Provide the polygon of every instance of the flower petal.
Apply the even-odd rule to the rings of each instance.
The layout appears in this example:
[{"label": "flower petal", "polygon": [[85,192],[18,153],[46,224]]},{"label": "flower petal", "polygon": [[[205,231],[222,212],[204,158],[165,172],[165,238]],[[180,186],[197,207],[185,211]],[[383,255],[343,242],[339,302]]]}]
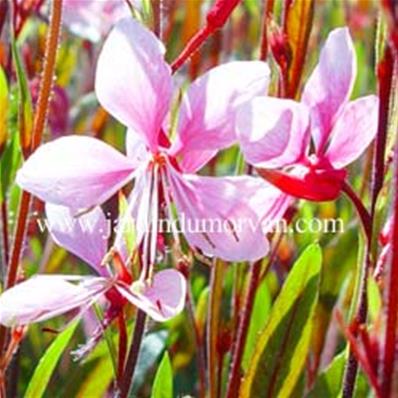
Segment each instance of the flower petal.
[{"label": "flower petal", "polygon": [[202,250],[205,254],[218,257],[227,261],[243,261],[256,260],[262,257],[267,253],[269,246],[266,238],[261,229],[261,220],[249,204],[251,190],[247,190],[251,183],[258,183],[258,179],[250,177],[228,177],[224,178],[212,177],[205,177],[193,175],[184,175],[171,171],[170,176],[171,192],[178,211],[181,228],[189,244]]},{"label": "flower petal", "polygon": [[335,168],[342,168],[359,158],[369,145],[376,135],[378,122],[378,98],[372,95],[360,98],[347,104],[337,121],[332,131],[330,143],[326,151],[325,156]]},{"label": "flower petal", "polygon": [[258,174],[269,182],[274,185],[287,194],[299,198],[317,202],[334,200],[338,198],[341,192],[346,174],[346,170],[322,169],[318,169],[312,170],[303,165],[297,165],[287,173],[278,170],[262,169],[257,169]]},{"label": "flower petal", "polygon": [[75,210],[91,207],[102,203],[115,193],[129,181],[134,169],[129,159],[121,154],[110,146],[97,139],[83,136],[70,136],[60,138],[43,145],[30,156],[18,173],[17,178],[18,185],[43,200],[56,204],[67,206]]},{"label": "flower petal", "polygon": [[167,321],[180,313],[184,307],[186,295],[186,279],[178,270],[168,269],[159,272],[155,274],[150,284],[146,284],[142,289],[133,289],[128,285],[120,283],[116,284],[118,291],[128,300],[147,314],[156,321],[161,322]]},{"label": "flower petal", "polygon": [[170,153],[181,158],[180,167],[187,172],[193,172],[197,170],[213,157],[218,150],[229,146],[236,141],[235,117],[238,107],[253,96],[266,95],[270,78],[270,72],[267,64],[259,61],[240,61],[238,62],[231,62],[214,68],[193,82],[184,96],[182,102],[179,116],[178,133],[176,141],[172,147]]},{"label": "flower petal", "polygon": [[96,272],[101,275],[108,275],[105,267],[100,265],[107,251],[107,241],[110,233],[108,224],[104,214],[100,207],[96,207],[89,212],[77,217],[74,216],[72,211],[67,207],[46,203],[45,208],[49,231],[52,237],[57,244],[79,257],[86,262],[91,265]]},{"label": "flower petal", "polygon": [[269,168],[277,168],[287,166],[299,161],[304,156],[310,140],[309,128],[309,115],[308,108],[304,105],[291,100],[266,97],[257,97],[241,107],[237,117],[237,122],[238,136],[242,150],[248,162],[258,167]]},{"label": "flower petal", "polygon": [[159,131],[168,111],[172,94],[172,84],[170,67],[164,60],[165,48],[153,33],[131,18],[127,18],[119,21],[115,26],[105,42],[97,64],[95,88],[98,99],[104,108],[123,124],[136,131],[145,141],[151,150],[156,150]]},{"label": "flower petal", "polygon": [[302,97],[302,101],[311,108],[312,126],[312,132],[318,153],[322,151],[327,142],[334,123],[340,112],[349,99],[356,75],[356,61],[355,52],[351,37],[348,28],[339,28],[332,31],[329,35],[321,52],[319,62],[310,77],[304,89]]},{"label": "flower petal", "polygon": [[24,325],[36,322],[40,322],[65,313],[74,309],[80,308],[84,309],[96,300],[107,288],[107,281],[103,278],[83,277],[59,275],[37,275],[5,291],[0,297],[0,323],[8,327]]},{"label": "flower petal", "polygon": [[99,41],[103,35],[107,34],[112,25],[119,19],[131,15],[126,3],[119,0],[107,0],[103,1],[93,0],[65,0],[63,4],[64,5],[63,16],[63,21],[68,28],[74,33],[79,36],[94,42]]},{"label": "flower petal", "polygon": [[151,154],[148,150],[145,142],[139,134],[137,134],[133,129],[128,129],[126,133],[126,153],[129,158],[136,168],[141,166],[150,159]]}]

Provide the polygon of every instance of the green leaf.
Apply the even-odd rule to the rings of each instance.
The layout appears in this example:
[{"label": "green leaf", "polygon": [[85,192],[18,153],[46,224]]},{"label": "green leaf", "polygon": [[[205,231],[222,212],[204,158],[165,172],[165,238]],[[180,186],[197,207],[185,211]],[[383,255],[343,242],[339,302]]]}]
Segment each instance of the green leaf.
[{"label": "green leaf", "polygon": [[[107,327],[104,331],[104,339],[106,343],[108,350],[108,357],[110,358],[113,370],[113,374],[116,379],[117,373],[117,359],[116,349],[111,330]],[[102,322],[104,318],[104,315],[101,308],[97,303],[93,307],[96,315],[99,322]]]},{"label": "green leaf", "polygon": [[382,312],[382,298],[381,294],[380,289],[375,279],[371,274],[368,277],[367,283],[368,305],[370,319],[374,322],[379,319]]},{"label": "green leaf", "polygon": [[80,387],[77,396],[80,397],[102,397],[106,396],[107,390],[113,379],[114,372],[112,362],[109,357],[105,356],[102,360],[99,361],[92,371],[88,373],[87,378],[83,382]]},{"label": "green leaf", "polygon": [[198,300],[195,311],[195,320],[197,324],[197,327],[201,335],[203,335],[206,323],[207,310],[208,306],[209,294],[209,289],[210,288],[206,287],[201,291],[201,293]]},{"label": "green leaf", "polygon": [[32,138],[33,122],[33,112],[32,101],[28,83],[27,75],[22,63],[15,39],[11,38],[11,49],[17,77],[18,84],[19,106],[19,113],[18,117],[19,121],[20,143],[23,150],[28,150],[30,147]]},{"label": "green leaf", "polygon": [[316,398],[320,397],[325,398],[337,398],[341,390],[341,381],[343,376],[344,368],[346,360],[346,351],[344,350],[340,354],[336,355],[333,360],[330,364],[318,377],[313,388],[309,394],[308,394],[307,398]]},{"label": "green leaf", "polygon": [[0,202],[5,198],[8,190],[14,179],[17,170],[21,161],[21,155],[19,141],[19,137],[17,133],[14,133],[11,138],[7,144],[3,154],[2,155],[0,161]]},{"label": "green leaf", "polygon": [[247,370],[249,366],[252,355],[254,351],[255,345],[261,332],[264,328],[267,322],[270,313],[271,307],[271,295],[269,290],[268,283],[267,279],[264,279],[260,285],[257,290],[248,332],[243,359],[243,364],[242,362],[243,369]]},{"label": "green leaf", "polygon": [[172,368],[169,356],[167,350],[163,356],[162,360],[157,370],[151,395],[151,398],[173,398],[173,375]]},{"label": "green leaf", "polygon": [[165,330],[159,330],[159,331],[151,333],[145,336],[143,340],[133,380],[132,392],[131,398],[136,397],[138,393],[138,391],[142,386],[147,376],[148,371],[152,369],[158,359],[164,351],[166,346],[166,340],[168,336],[168,332]]},{"label": "green leaf", "polygon": [[268,323],[259,338],[246,376],[242,384],[240,397],[289,397],[294,389],[305,365],[311,338],[314,312],[318,297],[319,283],[322,259],[321,251],[319,245],[310,245],[295,263],[286,280],[281,291],[272,308]]},{"label": "green leaf", "polygon": [[53,373],[61,356],[65,350],[68,344],[71,339],[78,324],[77,320],[70,325],[61,333],[58,335],[46,351],[40,360],[36,368],[30,381],[24,396],[26,398],[41,398],[43,395]]},{"label": "green leaf", "polygon": [[1,66],[0,67],[0,153],[7,139],[7,123],[8,101],[8,86],[6,76]]}]

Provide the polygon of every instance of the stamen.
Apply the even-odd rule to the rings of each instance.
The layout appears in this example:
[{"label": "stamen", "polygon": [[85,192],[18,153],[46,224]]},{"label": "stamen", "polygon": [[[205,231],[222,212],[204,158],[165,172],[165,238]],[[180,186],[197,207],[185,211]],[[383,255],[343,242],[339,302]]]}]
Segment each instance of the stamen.
[{"label": "stamen", "polygon": [[176,244],[177,244],[178,248],[181,248],[181,245],[179,236],[178,232],[174,223],[174,219],[171,205],[171,201],[169,189],[170,183],[169,181],[166,181],[166,174],[163,172],[160,173],[161,177],[162,185],[165,199],[166,203],[166,209],[168,218],[170,221],[173,239]]},{"label": "stamen", "polygon": [[154,187],[153,191],[151,207],[152,207],[151,212],[151,230],[150,237],[151,241],[150,254],[150,261],[148,273],[148,279],[150,280],[152,279],[153,267],[156,261],[157,241],[158,224],[159,202],[159,168],[158,164],[155,164],[154,171],[154,176],[153,181]]},{"label": "stamen", "polygon": [[[151,218],[151,214],[152,210],[151,206],[149,204],[146,220],[144,239],[143,246],[143,264],[141,274],[139,278],[142,282],[146,280],[147,272],[149,267],[148,260],[148,251],[150,242],[149,241],[150,237],[149,230]],[[149,171],[149,177],[148,182],[145,186],[144,194],[142,200],[147,203],[151,204],[151,194],[153,179],[152,167]]]},{"label": "stamen", "polygon": [[[179,191],[180,197],[181,200],[184,201],[185,205],[189,210],[192,215],[198,219],[200,219],[200,214],[196,211],[196,207],[190,203],[190,202],[187,198],[184,192],[181,190],[180,183],[177,176],[177,178],[175,178],[175,182],[174,187]],[[201,234],[210,246],[214,249],[216,248],[216,247],[215,243],[211,240],[209,236],[206,232],[202,232]],[[169,173],[169,179],[173,178],[174,177],[170,174],[175,172],[172,168],[168,168]],[[191,191],[194,195],[195,195],[195,193]]]}]

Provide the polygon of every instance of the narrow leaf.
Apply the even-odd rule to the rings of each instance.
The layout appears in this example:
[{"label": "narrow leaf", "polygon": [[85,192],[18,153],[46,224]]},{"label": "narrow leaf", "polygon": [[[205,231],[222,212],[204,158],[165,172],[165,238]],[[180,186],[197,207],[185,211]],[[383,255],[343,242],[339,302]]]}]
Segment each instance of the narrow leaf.
[{"label": "narrow leaf", "polygon": [[23,66],[22,62],[16,42],[14,38],[11,39],[11,49],[17,77],[18,84],[19,106],[18,116],[19,122],[20,139],[22,150],[25,155],[29,153],[32,140],[33,120],[33,110],[31,97],[26,72]]},{"label": "narrow leaf", "polygon": [[70,325],[61,333],[58,335],[46,351],[40,360],[38,365],[35,369],[24,396],[26,398],[41,398],[43,395],[53,373],[61,357],[73,335],[78,324],[77,320]]},{"label": "narrow leaf", "polygon": [[346,353],[344,350],[343,352],[335,356],[333,360],[330,364],[318,377],[313,388],[309,394],[307,398],[315,398],[319,397],[326,398],[334,398],[338,396],[341,389],[341,381],[343,376],[344,368],[346,360]]},{"label": "narrow leaf", "polygon": [[304,65],[308,42],[313,20],[314,6],[314,0],[293,0],[287,9],[286,18],[286,25],[284,26],[284,30],[287,36],[291,52],[291,59],[289,71],[288,96],[295,99],[297,93]]},{"label": "narrow leaf", "polygon": [[268,323],[258,340],[247,374],[241,386],[240,397],[289,397],[295,387],[304,367],[309,348],[311,337],[314,311],[317,301],[322,258],[320,249],[318,245],[310,245],[295,263],[286,280],[281,291],[272,308]]},{"label": "narrow leaf", "polygon": [[0,155],[7,140],[7,123],[8,101],[8,87],[7,80],[5,74],[3,70],[0,65]]},{"label": "narrow leaf", "polygon": [[169,356],[167,351],[166,351],[158,368],[156,374],[152,391],[151,398],[169,398],[173,397],[173,375],[172,368]]},{"label": "narrow leaf", "polygon": [[257,290],[249,327],[243,359],[243,367],[246,371],[250,364],[250,360],[253,354],[255,347],[255,345],[259,337],[261,332],[264,328],[267,322],[271,307],[271,295],[268,286],[267,280],[265,279],[260,285]]},{"label": "narrow leaf", "polygon": [[21,160],[21,154],[20,150],[19,137],[17,133],[13,133],[6,146],[2,155],[0,159],[0,202],[5,198],[8,190],[13,181]]}]

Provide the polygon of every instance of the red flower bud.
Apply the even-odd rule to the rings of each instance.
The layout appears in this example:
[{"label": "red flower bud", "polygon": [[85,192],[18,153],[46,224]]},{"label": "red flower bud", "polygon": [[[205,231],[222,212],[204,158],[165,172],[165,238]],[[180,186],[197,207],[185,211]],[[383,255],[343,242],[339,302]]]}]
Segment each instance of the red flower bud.
[{"label": "red flower bud", "polygon": [[292,57],[291,49],[286,35],[282,30],[276,23],[271,20],[270,23],[270,30],[269,43],[272,54],[275,60],[282,70],[286,71],[290,64]]}]

